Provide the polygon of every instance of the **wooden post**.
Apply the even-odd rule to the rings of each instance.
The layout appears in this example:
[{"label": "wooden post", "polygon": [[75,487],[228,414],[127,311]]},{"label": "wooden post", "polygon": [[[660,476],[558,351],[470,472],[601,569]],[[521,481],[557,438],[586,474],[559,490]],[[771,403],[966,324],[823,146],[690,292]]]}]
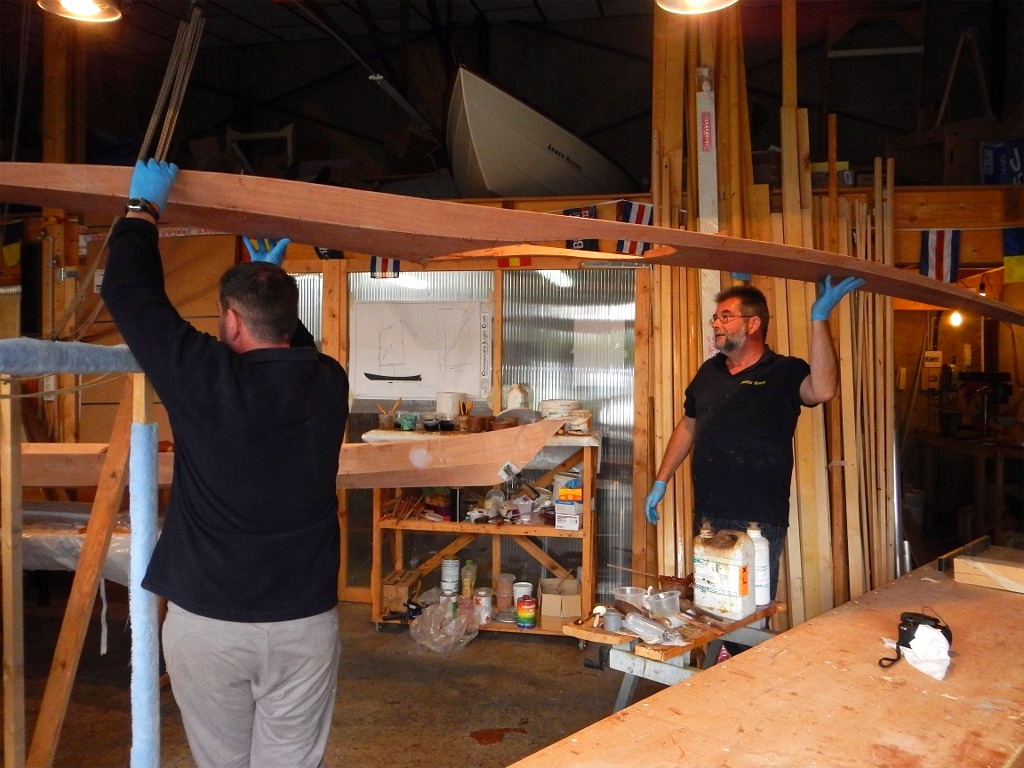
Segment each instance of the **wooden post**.
[{"label": "wooden post", "polygon": [[7,378],[0,378],[0,504],[2,515],[0,526],[0,553],[2,569],[3,644],[3,732],[4,764],[6,768],[20,768],[24,765],[26,740],[25,721],[23,573],[22,542],[21,427],[21,404],[17,397],[20,389]]},{"label": "wooden post", "polygon": [[124,491],[130,444],[130,427],[134,406],[132,383],[129,379],[125,385],[93,504],[54,656],[41,704],[26,765],[30,768],[48,768],[52,765],[79,661],[112,533]]}]

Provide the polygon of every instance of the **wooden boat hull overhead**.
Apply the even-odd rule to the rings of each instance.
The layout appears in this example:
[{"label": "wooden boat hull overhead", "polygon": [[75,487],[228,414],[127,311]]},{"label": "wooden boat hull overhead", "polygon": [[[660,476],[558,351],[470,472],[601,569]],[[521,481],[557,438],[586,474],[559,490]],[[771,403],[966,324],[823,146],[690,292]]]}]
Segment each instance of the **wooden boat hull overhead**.
[{"label": "wooden boat hull overhead", "polygon": [[447,118],[448,148],[453,177],[460,194],[465,197],[528,197],[577,196],[598,194],[621,195],[636,190],[636,182],[622,169],[593,146],[506,92],[464,68],[460,68],[456,78]]},{"label": "wooden boat hull overhead", "polygon": [[[171,192],[163,220],[173,224],[208,227],[232,233],[275,238],[288,237],[297,242],[419,262],[443,257],[494,258],[511,248],[518,256],[529,255],[535,245],[539,256],[557,252],[583,259],[704,268],[815,282],[830,274],[837,280],[850,275],[865,278],[865,290],[933,305],[977,313],[995,319],[1024,326],[1024,311],[964,289],[911,272],[833,253],[786,245],[675,229],[409,197],[268,178],[182,170]],[[122,214],[132,169],[124,167],[39,163],[0,163],[0,201],[57,207],[67,210]],[[655,245],[642,256],[561,250],[566,240],[638,240]]]}]

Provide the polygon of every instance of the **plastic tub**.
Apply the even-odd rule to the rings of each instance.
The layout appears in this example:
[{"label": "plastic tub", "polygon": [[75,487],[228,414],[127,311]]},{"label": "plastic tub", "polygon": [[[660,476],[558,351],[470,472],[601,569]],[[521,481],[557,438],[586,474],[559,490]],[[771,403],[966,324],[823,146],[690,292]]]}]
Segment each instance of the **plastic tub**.
[{"label": "plastic tub", "polygon": [[638,587],[628,586],[626,587],[616,587],[612,589],[613,598],[633,605],[638,608],[645,609],[644,600],[648,593],[644,588]]},{"label": "plastic tub", "polygon": [[680,592],[677,590],[671,590],[656,593],[649,595],[644,602],[652,618],[667,618],[679,613],[680,609]]}]

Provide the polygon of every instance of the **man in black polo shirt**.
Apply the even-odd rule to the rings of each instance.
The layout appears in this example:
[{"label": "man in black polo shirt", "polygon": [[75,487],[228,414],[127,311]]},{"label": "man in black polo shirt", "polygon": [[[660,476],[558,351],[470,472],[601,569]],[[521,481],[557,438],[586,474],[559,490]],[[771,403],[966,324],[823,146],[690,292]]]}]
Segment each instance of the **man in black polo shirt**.
[{"label": "man in black polo shirt", "polygon": [[667,482],[691,451],[695,503],[694,536],[703,520],[709,520],[715,529],[746,529],[748,522],[757,522],[770,547],[771,597],[776,595],[779,566],[789,520],[789,494],[793,463],[792,441],[801,406],[813,406],[833,398],[838,390],[837,360],[828,325],[828,315],[844,295],[864,284],[862,279],[850,277],[833,286],[829,277],[819,287],[819,296],[812,306],[809,362],[773,352],[766,343],[769,316],[766,298],[757,288],[737,285],[716,295],[717,309],[711,320],[717,354],[702,365],[685,392],[684,416],[674,429],[645,505],[648,522],[657,523],[660,517],[656,509],[664,495]]}]

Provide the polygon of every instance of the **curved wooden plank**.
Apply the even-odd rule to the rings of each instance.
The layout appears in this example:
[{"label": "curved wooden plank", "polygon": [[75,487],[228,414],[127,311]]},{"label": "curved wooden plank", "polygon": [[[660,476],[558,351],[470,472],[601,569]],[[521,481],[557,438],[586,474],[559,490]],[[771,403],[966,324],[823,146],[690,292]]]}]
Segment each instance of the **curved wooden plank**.
[{"label": "curved wooden plank", "polygon": [[[681,230],[425,199],[268,178],[182,170],[172,190],[164,219],[178,224],[205,226],[235,233],[290,238],[298,242],[421,262],[437,257],[471,253],[480,258],[490,249],[522,244],[546,245],[579,239],[625,239],[665,246],[649,258],[602,253],[574,252],[578,258],[630,261],[742,272],[816,282],[826,275],[864,277],[866,290],[939,306],[961,309],[1024,326],[1024,311],[956,286],[943,283],[904,270],[813,249]],[[131,174],[131,167],[0,162],[0,200],[114,214],[122,212]]]},{"label": "curved wooden plank", "polygon": [[564,423],[564,419],[547,419],[530,424],[490,432],[472,433],[439,433],[435,436],[419,433],[390,432],[390,441],[344,444],[341,452],[337,482],[339,488],[408,487],[427,486],[486,486],[500,484],[504,479],[499,473],[508,462],[523,469],[547,443]]}]

